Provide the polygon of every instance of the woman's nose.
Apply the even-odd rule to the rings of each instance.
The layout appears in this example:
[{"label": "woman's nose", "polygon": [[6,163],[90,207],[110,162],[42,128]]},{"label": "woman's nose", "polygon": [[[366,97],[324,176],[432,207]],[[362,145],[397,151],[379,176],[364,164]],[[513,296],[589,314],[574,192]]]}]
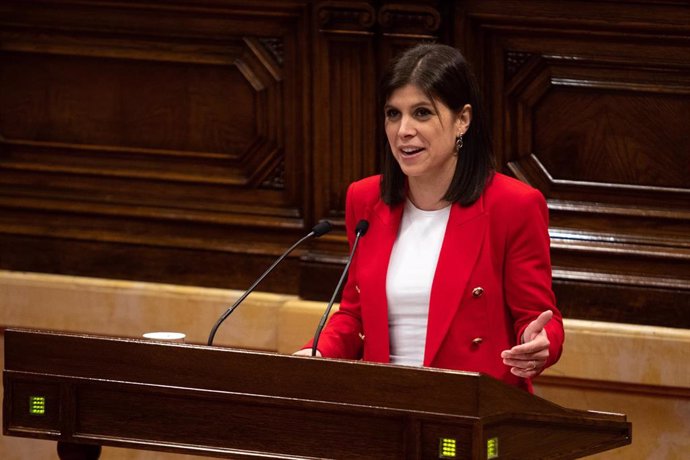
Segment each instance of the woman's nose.
[{"label": "woman's nose", "polygon": [[414,136],[416,133],[415,125],[414,124],[414,120],[409,117],[402,117],[400,126],[398,131],[398,135],[402,138]]}]

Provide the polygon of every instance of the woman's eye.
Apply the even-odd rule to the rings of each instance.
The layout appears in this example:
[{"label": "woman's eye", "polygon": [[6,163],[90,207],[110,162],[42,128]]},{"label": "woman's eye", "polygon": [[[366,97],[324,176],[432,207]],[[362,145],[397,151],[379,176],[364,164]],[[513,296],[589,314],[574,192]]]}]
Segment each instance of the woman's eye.
[{"label": "woman's eye", "polygon": [[430,116],[433,114],[430,109],[424,108],[418,108],[415,112],[415,116],[419,118],[425,118]]},{"label": "woman's eye", "polygon": [[385,112],[385,114],[386,118],[391,119],[396,118],[398,115],[399,117],[399,111],[395,109],[387,109]]}]

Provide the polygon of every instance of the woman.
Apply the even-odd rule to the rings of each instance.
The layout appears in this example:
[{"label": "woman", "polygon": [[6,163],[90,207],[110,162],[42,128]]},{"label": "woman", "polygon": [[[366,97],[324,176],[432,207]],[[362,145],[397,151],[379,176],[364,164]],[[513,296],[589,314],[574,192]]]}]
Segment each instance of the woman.
[{"label": "woman", "polygon": [[[531,392],[530,379],[559,359],[564,337],[562,322],[551,287],[547,206],[541,193],[519,181],[494,172],[488,125],[481,107],[478,86],[461,53],[449,46],[424,44],[411,48],[394,61],[382,84],[387,143],[383,174],[352,183],[347,191],[346,212],[347,233],[352,246],[355,224],[363,218],[370,222],[366,236],[361,239],[343,293],[339,311],[331,317],[318,343],[318,353],[325,357],[346,358],[482,372]],[[309,354],[308,348],[297,354]]]}]

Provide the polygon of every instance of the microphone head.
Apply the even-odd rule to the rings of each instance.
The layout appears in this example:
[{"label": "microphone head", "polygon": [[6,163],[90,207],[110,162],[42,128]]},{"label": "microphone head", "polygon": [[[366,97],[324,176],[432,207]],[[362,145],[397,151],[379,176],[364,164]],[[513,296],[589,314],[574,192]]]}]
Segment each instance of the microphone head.
[{"label": "microphone head", "polygon": [[364,236],[365,235],[367,231],[369,226],[369,222],[367,220],[363,219],[357,223],[355,230],[355,234],[360,236]]},{"label": "microphone head", "polygon": [[319,237],[331,231],[332,227],[330,222],[326,220],[322,220],[312,228],[312,231],[316,237]]}]

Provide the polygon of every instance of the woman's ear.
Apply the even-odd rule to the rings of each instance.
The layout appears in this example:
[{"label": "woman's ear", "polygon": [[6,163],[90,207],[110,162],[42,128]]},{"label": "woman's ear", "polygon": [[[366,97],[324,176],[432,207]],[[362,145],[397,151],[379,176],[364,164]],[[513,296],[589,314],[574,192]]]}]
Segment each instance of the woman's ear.
[{"label": "woman's ear", "polygon": [[458,135],[463,134],[467,131],[471,123],[472,117],[472,108],[470,104],[465,104],[462,109],[458,112],[456,124],[457,131]]}]

